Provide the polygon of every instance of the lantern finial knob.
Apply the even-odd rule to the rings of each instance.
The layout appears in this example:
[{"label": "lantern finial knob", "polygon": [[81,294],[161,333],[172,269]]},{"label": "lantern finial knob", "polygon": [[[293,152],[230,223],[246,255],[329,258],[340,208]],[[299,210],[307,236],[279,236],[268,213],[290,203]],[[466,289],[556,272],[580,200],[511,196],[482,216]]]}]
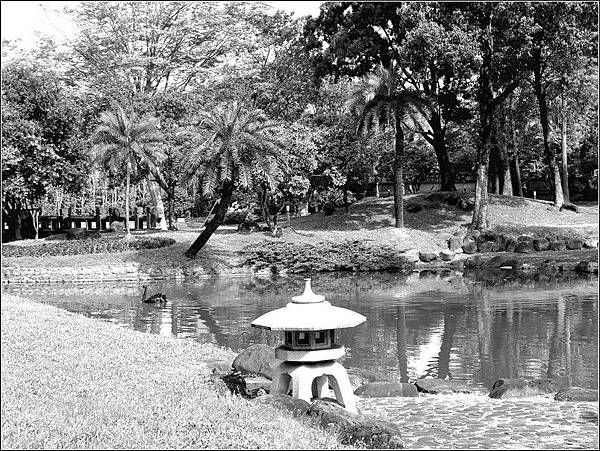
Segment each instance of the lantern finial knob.
[{"label": "lantern finial knob", "polygon": [[304,293],[300,296],[296,296],[291,299],[295,303],[314,303],[323,302],[325,298],[324,296],[314,294],[311,287],[311,278],[307,278],[305,281],[305,288]]}]

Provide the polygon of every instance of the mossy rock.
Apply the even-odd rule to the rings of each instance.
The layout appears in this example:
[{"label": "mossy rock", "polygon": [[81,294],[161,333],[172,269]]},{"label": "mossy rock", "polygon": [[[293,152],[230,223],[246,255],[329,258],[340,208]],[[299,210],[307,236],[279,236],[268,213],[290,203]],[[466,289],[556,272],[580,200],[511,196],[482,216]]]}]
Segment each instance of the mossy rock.
[{"label": "mossy rock", "polygon": [[549,240],[545,238],[540,238],[542,239],[534,239],[533,242],[533,246],[536,251],[545,251],[549,249],[550,245],[550,244]]}]

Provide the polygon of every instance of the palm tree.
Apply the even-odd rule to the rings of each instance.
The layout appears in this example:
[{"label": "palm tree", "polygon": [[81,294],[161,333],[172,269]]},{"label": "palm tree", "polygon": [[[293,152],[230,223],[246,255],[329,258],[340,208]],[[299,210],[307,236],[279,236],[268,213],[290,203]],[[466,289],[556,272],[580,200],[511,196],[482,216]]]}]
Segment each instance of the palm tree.
[{"label": "palm tree", "polygon": [[380,65],[374,72],[366,76],[358,83],[346,105],[350,111],[358,113],[359,118],[358,127],[359,131],[367,132],[375,128],[384,129],[390,125],[394,125],[395,137],[394,180],[395,184],[394,195],[395,228],[404,228],[403,213],[403,177],[404,155],[404,132],[403,127],[412,130],[423,126],[422,118],[426,116],[427,102],[415,92],[405,89],[400,83],[400,79],[397,75],[395,69],[388,69]]},{"label": "palm tree", "polygon": [[254,109],[244,111],[242,103],[235,102],[226,106],[218,106],[211,112],[202,113],[197,128],[186,146],[190,151],[187,178],[191,178],[195,175],[201,175],[203,195],[219,194],[219,200],[212,219],[206,223],[204,230],[185,253],[187,257],[194,258],[223,221],[232,201],[232,196],[236,186],[248,187],[254,177],[260,177],[273,186],[272,176],[277,167],[286,168],[281,152],[282,145],[277,138],[274,128],[279,124],[268,120],[262,110]]},{"label": "palm tree", "polygon": [[143,165],[152,170],[156,170],[157,164],[163,157],[163,153],[157,145],[160,141],[160,136],[157,132],[158,120],[151,117],[138,117],[133,113],[129,118],[119,104],[114,112],[105,112],[101,115],[100,122],[92,137],[92,142],[96,143],[95,148],[97,155],[96,161],[103,167],[113,171],[118,171],[126,168],[125,222],[127,233],[126,238],[131,238],[129,223],[130,211],[129,204],[131,176],[136,175],[139,166]]}]

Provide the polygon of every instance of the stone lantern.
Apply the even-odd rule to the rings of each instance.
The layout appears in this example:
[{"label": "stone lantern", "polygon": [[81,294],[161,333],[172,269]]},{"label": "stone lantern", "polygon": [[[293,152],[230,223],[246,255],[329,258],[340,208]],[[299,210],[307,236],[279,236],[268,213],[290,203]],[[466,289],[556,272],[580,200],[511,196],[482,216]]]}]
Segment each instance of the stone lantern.
[{"label": "stone lantern", "polygon": [[353,327],[366,321],[364,316],[350,310],[333,306],[321,295],[317,295],[312,292],[310,279],[306,279],[305,292],[300,296],[293,297],[291,302],[284,307],[267,313],[254,320],[250,325],[260,328],[284,331],[285,344],[275,349],[275,357],[283,361],[274,370],[271,389],[271,393],[287,394],[291,383],[292,396],[310,402],[312,397],[321,398],[326,396],[330,386],[333,390],[337,401],[349,411],[356,412],[356,405],[352,388],[345,368],[335,360],[346,354],[344,347],[335,343],[335,329]]}]

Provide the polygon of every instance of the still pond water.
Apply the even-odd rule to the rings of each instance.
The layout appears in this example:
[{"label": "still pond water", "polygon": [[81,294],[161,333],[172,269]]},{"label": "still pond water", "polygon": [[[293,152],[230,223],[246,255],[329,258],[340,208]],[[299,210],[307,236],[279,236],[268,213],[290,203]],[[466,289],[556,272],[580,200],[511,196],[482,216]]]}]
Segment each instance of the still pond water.
[{"label": "still pond water", "polygon": [[[596,387],[598,380],[598,279],[567,276],[558,280],[504,273],[463,276],[449,271],[441,274],[415,273],[407,276],[390,273],[333,273],[312,275],[312,285],[315,293],[324,295],[333,305],[349,308],[366,316],[367,321],[356,328],[339,331],[339,342],[348,348],[343,365],[385,373],[405,381],[427,376],[464,380],[488,388],[500,377],[566,378],[575,386]],[[129,283],[24,287],[5,287],[4,291],[26,296],[75,312],[153,334],[170,335],[229,347],[237,351],[255,343],[279,344],[281,340],[280,333],[251,328],[249,322],[268,311],[281,307],[303,291],[303,275],[274,278],[218,278],[188,282],[154,282],[148,286],[148,295],[161,291],[167,295],[168,303],[162,307],[140,303],[143,286]]]}]

